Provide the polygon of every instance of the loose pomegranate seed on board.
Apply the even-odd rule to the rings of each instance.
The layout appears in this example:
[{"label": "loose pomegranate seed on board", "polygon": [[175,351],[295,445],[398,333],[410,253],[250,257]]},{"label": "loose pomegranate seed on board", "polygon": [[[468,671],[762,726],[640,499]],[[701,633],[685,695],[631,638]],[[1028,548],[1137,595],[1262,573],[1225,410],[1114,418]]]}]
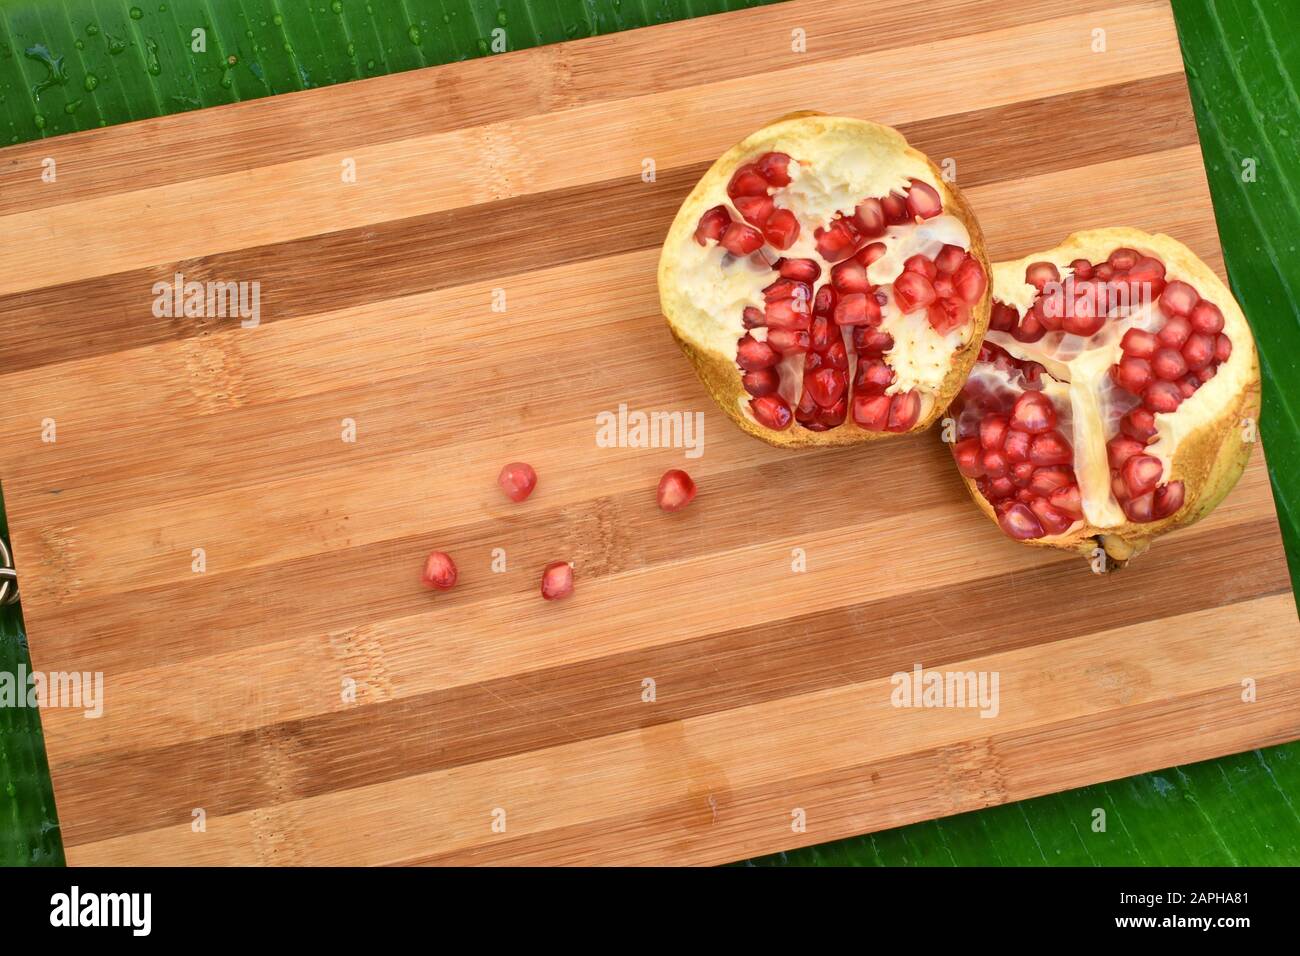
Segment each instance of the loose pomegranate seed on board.
[{"label": "loose pomegranate seed on board", "polygon": [[506,495],[515,502],[522,502],[530,496],[537,483],[537,475],[532,466],[522,462],[512,462],[503,467],[498,477],[498,483]]},{"label": "loose pomegranate seed on board", "polygon": [[548,564],[543,571],[541,582],[541,595],[547,600],[560,600],[572,594],[574,589],[574,577],[572,565],[567,562],[560,561]]},{"label": "loose pomegranate seed on board", "polygon": [[664,473],[660,480],[657,491],[657,502],[659,507],[666,512],[674,512],[682,510],[693,500],[696,494],[696,484],[684,470],[674,469]]},{"label": "loose pomegranate seed on board", "polygon": [[437,590],[449,590],[456,584],[458,577],[458,570],[452,558],[447,553],[440,551],[434,551],[429,554],[422,570],[421,581],[426,587]]}]

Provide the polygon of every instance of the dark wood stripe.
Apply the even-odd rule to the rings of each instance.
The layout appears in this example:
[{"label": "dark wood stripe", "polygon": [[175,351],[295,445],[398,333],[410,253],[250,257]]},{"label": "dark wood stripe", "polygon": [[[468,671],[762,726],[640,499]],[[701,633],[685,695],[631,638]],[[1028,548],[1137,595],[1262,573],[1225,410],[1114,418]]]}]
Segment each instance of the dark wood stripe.
[{"label": "dark wood stripe", "polygon": [[[630,847],[638,849],[637,863],[715,864],[876,831],[1096,783],[1098,741],[1105,741],[1105,749],[1130,755],[1111,776],[1127,776],[1208,759],[1252,747],[1284,743],[1300,736],[1300,674],[1289,674],[1269,683],[1269,713],[1261,714],[1251,707],[1223,707],[1224,697],[1240,688],[1216,689],[957,744],[931,748],[838,770],[734,789],[702,767],[700,779],[682,797],[659,808],[517,836],[507,834],[473,846],[404,861],[405,865],[545,865],[626,863]],[[794,807],[804,808],[809,828],[803,835],[791,832],[789,813]],[[1186,728],[1203,722],[1208,712],[1216,715],[1211,731],[1189,735]],[[1175,753],[1167,750],[1167,740],[1179,741]],[[773,836],[784,833],[783,845]]]},{"label": "dark wood stripe", "polygon": [[[197,796],[212,817],[515,754],[887,676],[919,662],[933,668],[967,659],[973,646],[984,656],[1289,591],[1285,568],[1276,560],[1278,531],[1271,520],[1225,528],[1212,542],[1191,537],[1160,543],[1160,560],[1139,561],[1121,573],[1080,583],[1085,567],[1074,561],[858,604],[668,645],[274,725],[200,741],[128,753],[118,752],[55,764],[66,842],[75,845],[188,821]],[[648,676],[656,680],[658,700],[652,707],[640,701],[641,680]],[[1205,585],[1190,593],[1168,583],[1192,574]],[[1062,593],[1075,594],[1090,610],[1059,600]],[[119,791],[117,781],[130,781],[129,790]],[[376,738],[393,744],[374,748]]]},{"label": "dark wood stripe", "polygon": [[[924,16],[916,16],[912,0],[876,0],[868,13],[834,0],[828,2],[784,4],[630,32],[616,39],[592,38],[552,46],[94,130],[17,145],[0,151],[0,216],[122,192],[124,182],[132,188],[154,187],[297,160],[360,144],[375,145],[709,83],[921,43],[930,43],[1023,24],[1025,13],[981,0],[932,0]],[[1032,16],[1043,19],[1120,6],[1122,0],[1042,0]],[[795,24],[815,39],[804,54],[792,52],[788,35]],[[55,184],[41,181],[42,160],[50,156],[60,163]],[[726,48],[726,56],[699,55],[715,43]],[[627,63],[653,60],[655,69],[628,69]]]},{"label": "dark wood stripe", "polygon": [[[0,297],[0,338],[6,370],[15,371],[199,335],[234,325],[231,319],[153,318],[153,283],[170,281],[177,270],[193,281],[260,281],[263,324],[472,282],[503,281],[520,273],[657,247],[683,198],[708,166],[702,165],[661,171],[655,185],[622,179],[397,220],[271,245],[154,266]],[[966,188],[1190,145],[1197,142],[1183,75],[1177,74],[902,126],[907,138],[936,159],[957,158],[959,183]],[[1024,130],[1054,126],[1060,133],[1029,146]],[[1138,124],[1147,111],[1180,118],[1150,129]],[[484,249],[509,250],[506,256],[486,256]]]}]

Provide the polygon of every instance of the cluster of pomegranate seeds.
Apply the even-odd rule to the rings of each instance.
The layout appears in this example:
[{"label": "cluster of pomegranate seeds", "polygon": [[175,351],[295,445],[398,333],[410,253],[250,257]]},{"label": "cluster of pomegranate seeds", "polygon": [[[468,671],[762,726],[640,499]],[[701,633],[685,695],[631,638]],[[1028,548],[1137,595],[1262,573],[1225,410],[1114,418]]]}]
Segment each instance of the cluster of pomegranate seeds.
[{"label": "cluster of pomegranate seeds", "polygon": [[959,416],[959,434],[952,451],[962,474],[975,479],[978,489],[993,506],[1002,529],[1012,538],[1027,539],[1062,533],[1083,515],[1081,495],[1073,467],[1073,448],[1059,427],[1060,421],[1054,402],[1042,389],[1042,365],[1017,360],[995,345],[987,343],[981,348],[980,361],[994,364],[1025,388],[1004,412],[989,409],[1005,408],[1006,396],[962,393],[976,414]]},{"label": "cluster of pomegranate seeds", "polygon": [[[1148,522],[1170,516],[1184,504],[1185,489],[1181,481],[1163,483],[1162,461],[1145,450],[1157,440],[1156,415],[1172,413],[1213,376],[1232,351],[1220,309],[1183,281],[1167,281],[1164,263],[1129,248],[1119,248],[1100,264],[1079,258],[1070,263],[1071,277],[1065,282],[1053,262],[1036,262],[1027,266],[1025,280],[1039,291],[1023,318],[1014,307],[994,301],[989,333],[1003,332],[1021,343],[1032,344],[1055,332],[1088,338],[1102,331],[1110,321],[1133,320],[1119,340],[1121,355],[1108,373],[1116,388],[1102,396],[1114,411],[1122,411],[1117,432],[1106,443],[1112,493],[1130,522]],[[1014,538],[1031,538],[1060,533],[1082,514],[1070,445],[1053,428],[1057,414],[1047,396],[1038,397],[1043,370],[1039,363],[1019,361],[990,341],[985,343],[979,358],[1010,376],[1030,370],[1019,386],[1024,388],[1007,415],[981,391],[979,366],[956,406],[964,409],[983,398],[986,403],[959,417],[959,435],[953,450],[961,473],[977,480],[979,490],[993,504],[1004,530]],[[1027,445],[1017,434],[1019,420],[1043,425],[1043,431],[1022,428],[1034,436]],[[1045,435],[1058,436],[1035,457],[1035,442]],[[1026,401],[1032,405],[1032,414],[1022,412]]]},{"label": "cluster of pomegranate seeds", "polygon": [[[890,226],[912,224],[942,213],[941,195],[930,185],[913,179],[907,192],[862,200],[851,214],[840,212],[827,226],[814,229],[816,253],[829,267],[829,281],[817,288],[823,266],[811,258],[777,258],[771,267],[779,276],[763,290],[764,308],[747,307],[741,319],[746,330],[767,329],[762,339],[748,331],[738,340],[736,359],[755,419],[766,428],[783,431],[794,422],[811,431],[824,431],[842,424],[850,414],[859,427],[875,431],[905,432],[916,424],[922,409],[921,395],[914,390],[885,395],[895,376],[883,354],[893,348],[893,338],[879,330],[890,296],[867,280],[867,268],[888,251],[881,239]],[[736,170],[726,190],[743,222],[734,220],[726,206],[714,206],[701,217],[694,237],[702,246],[712,239],[736,257],[753,255],[765,242],[780,252],[790,248],[799,236],[800,224],[792,212],[776,207],[768,189],[789,185],[789,155],[768,153]],[[945,245],[933,261],[922,255],[911,256],[893,287],[894,302],[904,314],[924,309],[932,326],[942,335],[970,321],[970,308],[982,299],[988,282],[980,263],[958,246]],[[791,355],[803,358],[803,370],[794,407],[781,392],[781,364]],[[854,375],[843,329],[851,327],[857,367]]]}]

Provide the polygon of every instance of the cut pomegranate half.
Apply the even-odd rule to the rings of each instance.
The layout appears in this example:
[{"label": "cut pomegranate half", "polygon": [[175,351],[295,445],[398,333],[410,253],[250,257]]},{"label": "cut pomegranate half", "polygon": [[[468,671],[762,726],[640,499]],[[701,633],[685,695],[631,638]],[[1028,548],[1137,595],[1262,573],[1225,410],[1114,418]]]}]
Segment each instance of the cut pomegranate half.
[{"label": "cut pomegranate half", "polygon": [[1089,553],[1100,545],[1115,564],[1129,560],[1160,533],[1202,518],[1228,493],[1249,460],[1260,408],[1260,378],[1253,337],[1239,306],[1215,273],[1186,247],[1167,236],[1116,228],[1077,233],[1058,248],[994,267],[993,317],[974,369],[953,406],[955,461],[977,504],[1014,539]]},{"label": "cut pomegranate half", "polygon": [[975,360],[989,313],[989,267],[977,221],[960,193],[893,129],[864,121],[803,113],[782,119],[750,136],[715,162],[684,202],[665,241],[659,267],[660,302],[672,332],[714,399],[747,432],[781,446],[842,445],[925,429],[943,413]]}]

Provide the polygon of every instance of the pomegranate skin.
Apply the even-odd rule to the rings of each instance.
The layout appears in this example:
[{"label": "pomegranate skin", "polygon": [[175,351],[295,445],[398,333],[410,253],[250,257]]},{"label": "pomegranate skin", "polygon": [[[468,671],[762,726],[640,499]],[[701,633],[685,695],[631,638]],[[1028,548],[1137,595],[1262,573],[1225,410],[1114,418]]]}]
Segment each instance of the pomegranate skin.
[{"label": "pomegranate skin", "polygon": [[[658,273],[661,307],[670,331],[712,398],[732,421],[745,432],[777,447],[841,446],[891,438],[925,430],[941,418],[976,359],[990,313],[991,272],[982,232],[972,209],[956,185],[945,181],[941,170],[923,154],[909,146],[900,133],[889,127],[852,118],[828,116],[806,111],[785,116],[754,133],[717,160],[681,206],[663,246]],[[786,152],[785,139],[815,138],[823,133],[860,142],[865,153],[905,156],[916,170],[907,174],[938,192],[944,215],[959,219],[969,239],[968,252],[986,278],[977,303],[962,303],[964,333],[933,380],[937,385],[914,389],[922,398],[914,416],[894,422],[898,427],[867,428],[855,420],[856,385],[845,403],[849,411],[839,419],[838,401],[823,410],[831,420],[800,418],[799,395],[764,396],[773,405],[780,401],[781,422],[765,425],[751,404],[755,397],[746,392],[737,365],[734,338],[729,353],[712,344],[708,336],[697,332],[703,323],[683,271],[682,242],[700,248],[694,238],[700,218],[717,201],[713,191],[723,189],[736,171],[768,151]],[[867,235],[880,230],[879,214],[869,203],[865,228]],[[819,266],[824,272],[848,259],[836,251]],[[808,151],[790,147],[791,169]],[[859,222],[853,204],[839,212]],[[811,224],[804,222],[808,235],[801,237],[796,247],[812,236]],[[856,253],[868,259],[869,243]],[[821,239],[834,238],[834,229],[829,227]],[[844,310],[840,318],[860,319]],[[898,197],[898,203],[906,214],[907,203]]]},{"label": "pomegranate skin", "polygon": [[429,553],[422,571],[421,580],[424,585],[431,589],[445,591],[454,587],[458,579],[458,570],[451,556],[441,550]]},{"label": "pomegranate skin", "polygon": [[572,566],[567,562],[560,561],[548,564],[543,571],[540,590],[543,598],[551,601],[563,599],[571,595],[574,589],[574,578]]},{"label": "pomegranate skin", "polygon": [[[1095,560],[1099,548],[1105,553],[1104,571],[1121,568],[1165,532],[1194,523],[1209,514],[1231,490],[1243,472],[1254,447],[1254,441],[1244,437],[1246,422],[1257,432],[1261,406],[1259,366],[1251,330],[1226,284],[1189,249],[1169,236],[1116,226],[1072,234],[1056,248],[994,265],[995,300],[1006,301],[996,293],[1025,284],[1026,270],[1036,262],[1049,259],[1068,264],[1075,257],[1103,265],[1112,250],[1133,247],[1165,264],[1170,274],[1184,277],[1204,297],[1220,307],[1211,313],[1204,309],[1197,317],[1206,326],[1216,327],[1222,312],[1232,344],[1209,383],[1227,376],[1229,383],[1202,400],[1201,411],[1195,411],[1159,480],[1160,510],[1142,511],[1153,492],[1134,498],[1119,523],[1091,524],[1086,514],[1065,532],[1024,540],[1022,544],[1071,550]],[[977,486],[977,478],[960,475],[974,501],[991,522],[998,523],[1000,515]],[[1143,418],[1120,432],[1144,439],[1155,432],[1151,414],[1140,405],[1133,410]],[[1129,346],[1154,352],[1163,346],[1155,336],[1137,333],[1126,340]]]}]

